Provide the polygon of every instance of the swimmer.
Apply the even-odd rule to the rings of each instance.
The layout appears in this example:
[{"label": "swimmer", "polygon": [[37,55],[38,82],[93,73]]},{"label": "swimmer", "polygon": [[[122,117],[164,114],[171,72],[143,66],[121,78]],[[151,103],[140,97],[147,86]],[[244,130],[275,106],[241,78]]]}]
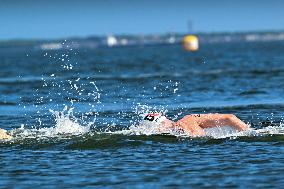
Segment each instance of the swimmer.
[{"label": "swimmer", "polygon": [[230,126],[234,128],[239,131],[249,130],[247,129],[250,127],[234,115],[232,114],[220,114],[216,113],[204,114],[193,114],[184,116],[183,118],[175,122],[166,118],[166,117],[159,113],[148,113],[144,118],[144,120],[159,125],[159,131],[163,132],[169,129],[176,129],[180,130],[180,129],[186,133],[192,136],[204,136],[205,134],[204,128],[205,129],[206,128],[219,127]]},{"label": "swimmer", "polygon": [[8,134],[7,135],[7,131],[3,129],[0,129],[0,139],[10,139],[13,137],[11,136]]}]

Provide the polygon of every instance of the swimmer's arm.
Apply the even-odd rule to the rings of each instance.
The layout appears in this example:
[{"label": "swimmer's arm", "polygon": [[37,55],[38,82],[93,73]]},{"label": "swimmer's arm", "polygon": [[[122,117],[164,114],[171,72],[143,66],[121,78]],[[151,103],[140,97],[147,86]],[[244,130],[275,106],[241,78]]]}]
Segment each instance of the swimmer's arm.
[{"label": "swimmer's arm", "polygon": [[249,128],[247,124],[246,124],[234,115],[232,114],[201,114],[198,121],[199,126],[203,128],[207,128],[219,126],[231,126],[235,128],[240,131],[246,130]]}]

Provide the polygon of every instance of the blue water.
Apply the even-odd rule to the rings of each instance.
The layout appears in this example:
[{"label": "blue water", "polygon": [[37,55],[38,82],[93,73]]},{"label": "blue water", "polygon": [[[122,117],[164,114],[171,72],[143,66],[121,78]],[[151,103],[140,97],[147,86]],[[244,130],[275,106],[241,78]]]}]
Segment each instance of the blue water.
[{"label": "blue water", "polygon": [[[112,48],[102,47],[94,49],[87,48],[48,50],[41,50],[28,44],[14,47],[0,47],[0,127],[6,129],[15,138],[9,141],[1,141],[1,167],[0,188],[28,188],[32,187],[51,188],[91,188],[96,187],[117,188],[280,188],[284,186],[284,128],[282,124],[284,106],[283,89],[284,83],[284,41],[277,42],[239,42],[202,44],[199,52],[191,53],[183,51],[180,45],[135,46]],[[252,131],[242,133],[214,135],[201,138],[195,138],[171,134],[149,133],[139,125],[143,113],[149,111],[163,111],[169,118],[176,120],[189,113],[233,113],[252,126]]]}]

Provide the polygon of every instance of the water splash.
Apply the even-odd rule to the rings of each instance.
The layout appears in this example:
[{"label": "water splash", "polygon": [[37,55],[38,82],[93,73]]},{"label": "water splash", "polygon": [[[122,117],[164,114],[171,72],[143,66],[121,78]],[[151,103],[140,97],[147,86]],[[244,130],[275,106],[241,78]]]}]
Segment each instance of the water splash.
[{"label": "water splash", "polygon": [[[77,135],[85,133],[89,131],[90,127],[90,125],[82,126],[78,123],[78,119],[73,116],[73,108],[71,108],[67,111],[67,109],[69,108],[65,107],[64,111],[62,112],[50,110],[55,117],[56,125],[52,128],[52,132],[51,133],[55,135],[58,134],[70,134]],[[67,114],[63,114],[66,110],[67,112]]]},{"label": "water splash", "polygon": [[62,112],[56,111],[50,110],[50,111],[54,117],[55,121],[55,125],[52,127],[48,127],[28,129],[25,128],[23,124],[21,127],[17,129],[11,130],[10,133],[13,137],[18,138],[32,138],[53,137],[65,136],[76,135],[81,135],[89,132],[90,130],[90,125],[82,125],[79,123],[79,119],[76,118],[73,114],[73,108],[68,109],[67,105]]}]

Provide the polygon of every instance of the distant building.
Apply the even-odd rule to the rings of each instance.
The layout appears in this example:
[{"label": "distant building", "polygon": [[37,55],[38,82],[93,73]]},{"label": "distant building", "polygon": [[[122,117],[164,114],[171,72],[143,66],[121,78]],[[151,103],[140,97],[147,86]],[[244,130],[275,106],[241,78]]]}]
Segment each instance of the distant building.
[{"label": "distant building", "polygon": [[61,43],[45,43],[41,45],[40,44],[40,48],[43,50],[54,50],[61,49],[63,47]]},{"label": "distant building", "polygon": [[120,44],[124,46],[127,45],[128,45],[128,40],[124,38],[120,40]]},{"label": "distant building", "polygon": [[110,36],[107,36],[107,45],[110,47],[117,45],[118,43],[117,39],[113,36],[112,35],[108,35]]},{"label": "distant building", "polygon": [[176,38],[174,36],[170,36],[167,41],[169,42],[167,43],[174,44],[176,42]]}]

